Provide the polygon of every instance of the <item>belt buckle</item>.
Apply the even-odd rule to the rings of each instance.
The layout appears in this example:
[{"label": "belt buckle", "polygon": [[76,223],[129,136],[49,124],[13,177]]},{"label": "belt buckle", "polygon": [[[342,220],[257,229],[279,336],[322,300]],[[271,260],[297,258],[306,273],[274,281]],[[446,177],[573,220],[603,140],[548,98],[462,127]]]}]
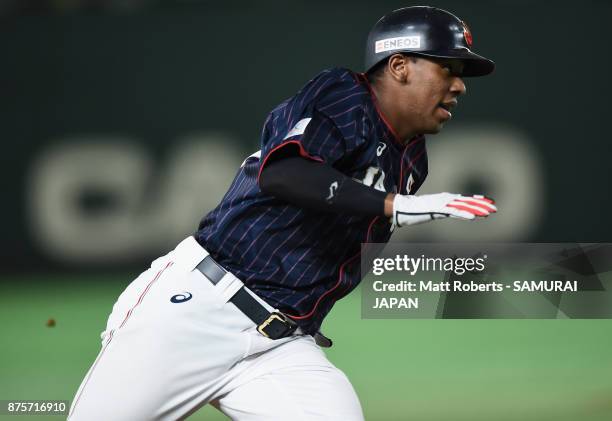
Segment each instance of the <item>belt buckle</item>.
[{"label": "belt buckle", "polygon": [[264,336],[271,339],[278,339],[291,335],[297,328],[297,324],[282,313],[278,312],[273,312],[268,317],[268,318],[257,327],[257,331]]}]

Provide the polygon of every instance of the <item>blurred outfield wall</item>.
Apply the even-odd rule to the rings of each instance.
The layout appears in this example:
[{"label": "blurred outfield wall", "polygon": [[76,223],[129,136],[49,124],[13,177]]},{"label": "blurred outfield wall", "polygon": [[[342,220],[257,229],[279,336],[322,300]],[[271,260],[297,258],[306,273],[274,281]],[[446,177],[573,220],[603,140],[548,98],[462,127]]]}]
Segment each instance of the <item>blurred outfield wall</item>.
[{"label": "blurred outfield wall", "polygon": [[[361,70],[363,45],[369,28],[384,13],[411,3],[393,1],[281,2],[215,2],[195,1],[129,2],[132,6],[79,7],[77,2],[53,2],[57,7],[25,9],[2,17],[0,49],[5,55],[0,71],[4,89],[0,101],[0,133],[5,144],[2,174],[3,207],[2,266],[4,271],[127,267],[151,259],[196,229],[200,217],[218,202],[243,159],[257,149],[261,125],[268,111],[325,67],[340,66]],[[608,144],[609,38],[605,27],[612,5],[601,0],[580,3],[509,1],[441,1],[432,4],[450,10],[466,20],[473,32],[475,50],[495,60],[498,68],[490,78],[467,80],[468,92],[443,133],[429,138],[430,176],[422,191],[485,192],[497,199],[501,213],[479,225],[441,224],[397,233],[393,240],[485,239],[489,241],[612,241],[612,224],[606,216],[612,205]]]}]

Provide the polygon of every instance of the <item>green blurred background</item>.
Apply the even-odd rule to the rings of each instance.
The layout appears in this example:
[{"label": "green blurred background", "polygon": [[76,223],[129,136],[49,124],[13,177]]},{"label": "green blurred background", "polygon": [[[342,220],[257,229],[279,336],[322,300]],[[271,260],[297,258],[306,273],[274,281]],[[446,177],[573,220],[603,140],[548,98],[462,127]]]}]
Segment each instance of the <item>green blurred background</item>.
[{"label": "green blurred background", "polygon": [[[338,65],[360,70],[367,29],[385,12],[411,4],[397,1],[282,1],[130,0],[7,0],[0,2],[0,48],[4,59],[1,67],[0,128],[5,147],[0,174],[3,195],[0,270],[0,399],[71,399],[99,349],[99,334],[117,296],[133,277],[195,229],[200,218],[219,201],[241,161],[258,148],[258,137],[267,112],[322,69]],[[609,152],[607,126],[610,99],[608,22],[612,5],[606,1],[552,2],[461,0],[432,3],[455,12],[471,26],[476,51],[494,59],[499,67],[491,77],[467,81],[468,91],[442,134],[429,138],[430,176],[421,191],[486,192],[497,199],[501,213],[481,224],[432,224],[394,234],[394,241],[467,241],[611,242],[612,237]],[[361,320],[359,291],[338,303],[323,327],[336,343],[327,355],[350,376],[369,420],[612,420],[612,323],[606,320]],[[204,409],[192,419],[223,419],[214,409]],[[53,329],[44,325],[50,317],[58,323]]]}]

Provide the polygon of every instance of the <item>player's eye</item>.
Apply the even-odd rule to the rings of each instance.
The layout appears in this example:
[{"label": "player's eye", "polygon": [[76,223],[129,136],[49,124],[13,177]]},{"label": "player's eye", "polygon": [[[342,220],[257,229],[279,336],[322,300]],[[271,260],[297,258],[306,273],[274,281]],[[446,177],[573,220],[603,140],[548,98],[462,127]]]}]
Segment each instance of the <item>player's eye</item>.
[{"label": "player's eye", "polygon": [[460,76],[462,71],[462,66],[456,63],[452,63],[448,62],[450,63],[442,63],[441,66],[449,75],[456,76]]},{"label": "player's eye", "polygon": [[442,61],[438,63],[442,69],[449,72],[450,73],[452,73],[452,67],[451,63]]},{"label": "player's eye", "polygon": [[454,75],[453,67],[449,64],[447,65],[442,65],[442,67],[444,71],[447,75]]}]

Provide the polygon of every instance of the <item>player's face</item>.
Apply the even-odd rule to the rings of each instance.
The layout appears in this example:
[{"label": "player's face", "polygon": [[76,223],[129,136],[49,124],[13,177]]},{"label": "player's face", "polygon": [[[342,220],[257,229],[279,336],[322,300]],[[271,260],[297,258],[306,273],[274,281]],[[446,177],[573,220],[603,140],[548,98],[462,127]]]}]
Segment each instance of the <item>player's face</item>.
[{"label": "player's face", "polygon": [[464,64],[457,60],[441,59],[418,58],[410,63],[409,82],[403,92],[400,106],[405,114],[406,118],[410,120],[417,132],[426,134],[439,132],[443,126],[452,116],[451,111],[457,104],[457,98],[466,92],[466,87],[460,76]]}]

